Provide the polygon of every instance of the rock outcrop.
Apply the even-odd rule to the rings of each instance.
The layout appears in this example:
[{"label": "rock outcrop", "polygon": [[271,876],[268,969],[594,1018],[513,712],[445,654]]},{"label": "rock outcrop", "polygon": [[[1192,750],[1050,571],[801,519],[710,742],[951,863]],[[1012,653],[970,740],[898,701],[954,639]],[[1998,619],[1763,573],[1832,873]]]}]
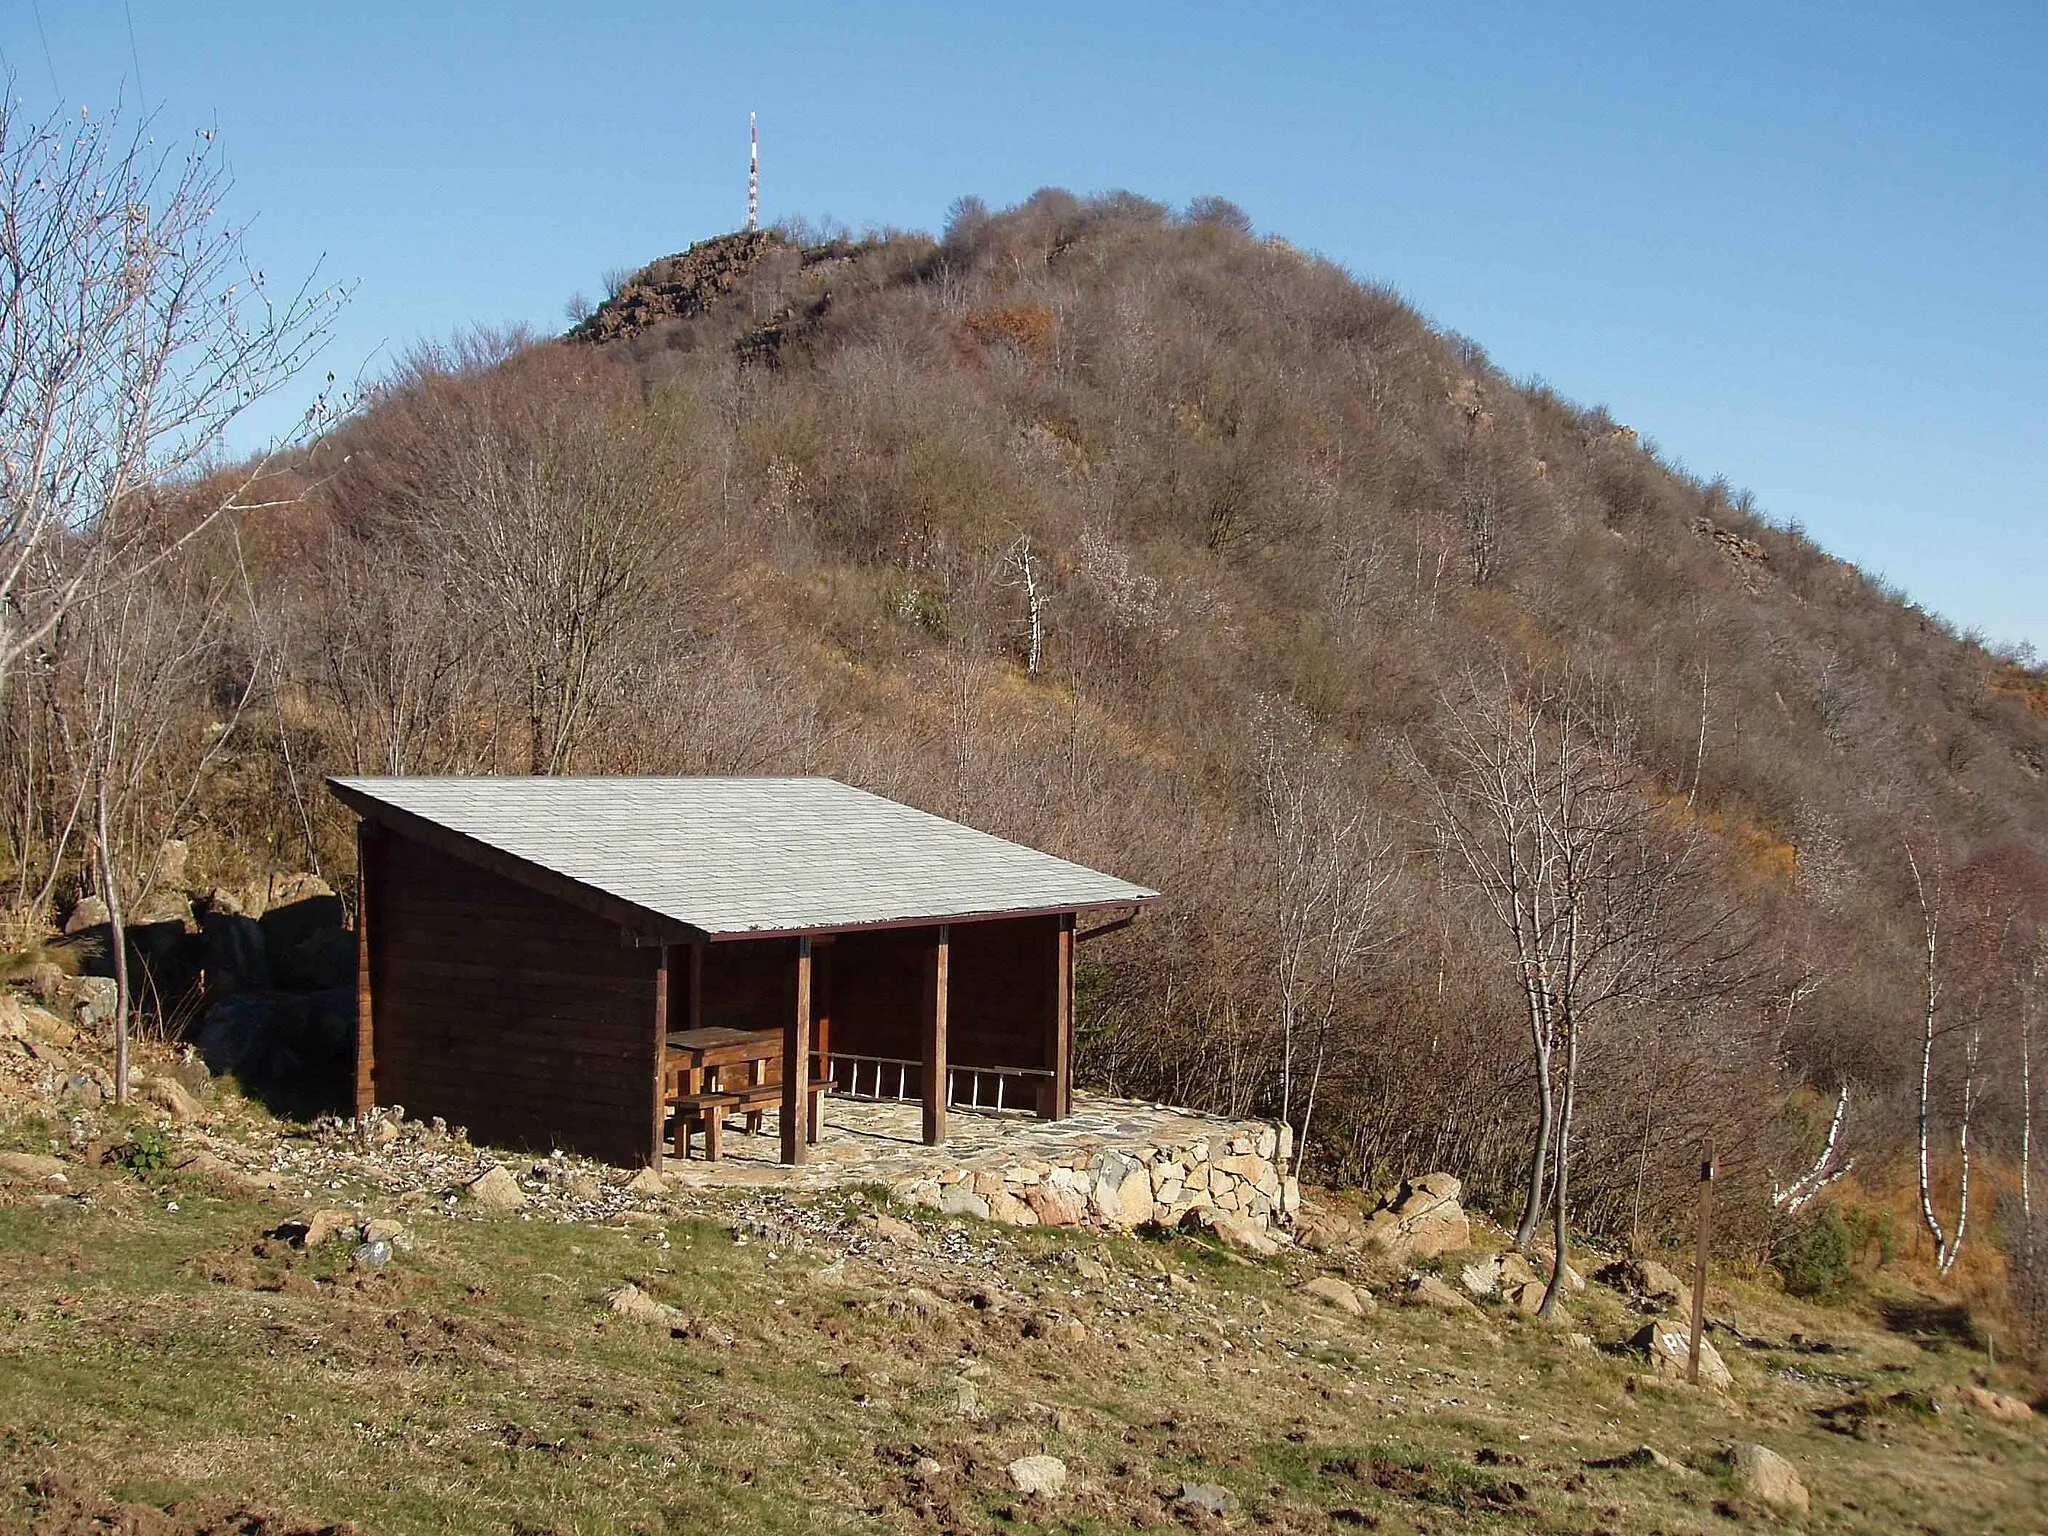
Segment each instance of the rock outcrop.
[{"label": "rock outcrop", "polygon": [[704,314],[720,299],[730,294],[762,258],[784,244],[772,231],[753,230],[734,233],[697,242],[683,252],[657,260],[625,280],[598,309],[569,332],[568,340],[598,343],[622,340],[660,324]]},{"label": "rock outcrop", "polygon": [[1683,1281],[1670,1269],[1653,1259],[1629,1258],[1606,1265],[1596,1272],[1594,1278],[1633,1297],[1646,1308],[1670,1306],[1679,1301],[1687,1289]]},{"label": "rock outcrop", "polygon": [[1471,1226],[1460,1200],[1462,1186],[1457,1177],[1439,1171],[1407,1182],[1363,1224],[1363,1238],[1393,1258],[1432,1257],[1471,1245]]}]

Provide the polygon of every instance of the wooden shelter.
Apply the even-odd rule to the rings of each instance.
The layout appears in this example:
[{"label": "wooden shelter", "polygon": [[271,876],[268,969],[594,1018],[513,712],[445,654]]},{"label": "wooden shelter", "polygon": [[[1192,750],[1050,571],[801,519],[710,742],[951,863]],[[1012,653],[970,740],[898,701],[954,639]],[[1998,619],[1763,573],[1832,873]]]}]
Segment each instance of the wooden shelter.
[{"label": "wooden shelter", "polygon": [[[1070,1106],[1075,941],[1123,924],[1158,893],[824,778],[618,778],[332,778],[329,790],[359,816],[357,1112],[401,1103],[413,1116],[441,1115],[487,1143],[574,1151],[618,1164],[660,1166],[669,1140],[685,1151],[689,1118],[709,1116],[711,1153],[724,1112],[779,1107],[783,1162],[801,1162],[816,1092],[922,1100],[925,1141],[943,1141],[948,1107],[1017,1109],[1062,1119]],[[706,1062],[752,1059],[752,1076],[736,1091],[701,1092]],[[1085,916],[1122,912],[1084,929]]]}]

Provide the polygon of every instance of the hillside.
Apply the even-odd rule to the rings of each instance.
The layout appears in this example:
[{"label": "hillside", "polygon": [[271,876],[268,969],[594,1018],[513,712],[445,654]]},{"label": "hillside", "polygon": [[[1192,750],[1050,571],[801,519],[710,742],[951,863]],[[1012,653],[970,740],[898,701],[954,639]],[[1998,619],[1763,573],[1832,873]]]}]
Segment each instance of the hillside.
[{"label": "hillside", "polygon": [[[1732,1374],[1725,1387],[1687,1387],[1630,1341],[1676,1301],[1596,1277],[1552,1326],[1466,1288],[1506,1238],[1482,1221],[1469,1249],[1404,1262],[1351,1242],[1251,1262],[1194,1235],[1009,1229],[892,1207],[872,1194],[661,1190],[574,1159],[520,1159],[434,1137],[367,1146],[342,1124],[285,1124],[218,1088],[165,1112],[86,1112],[91,1141],[73,1147],[46,1104],[0,1130],[0,1533],[216,1533],[748,1531],[1474,1530],[1684,1532],[1793,1526],[1843,1532],[2030,1532],[2048,1495],[2040,1426],[2010,1394],[2025,1383],[1956,1310],[1889,1289],[1842,1308],[1804,1307],[1737,1267],[1709,1288],[1712,1340]],[[516,1212],[459,1198],[465,1182],[490,1167],[525,1193]],[[1799,1491],[1743,1475],[1756,1445],[1789,1462]],[[170,1054],[148,1050],[150,1073],[177,1071]]]},{"label": "hillside", "polygon": [[[1875,1209],[1902,1194],[1915,1154],[1927,948],[1913,870],[1939,924],[1940,1037],[1928,1083],[1937,1205],[1953,1212],[1964,1119],[1978,1163],[1967,1249],[1950,1282],[2000,1307],[2009,1256],[2040,1251],[2017,1207],[2024,1048],[2048,859],[2048,678],[1942,625],[1720,483],[1693,478],[1608,414],[1501,375],[1477,345],[1433,329],[1394,294],[1248,227],[1234,208],[1045,192],[1001,215],[966,201],[941,237],[728,236],[651,264],[562,340],[481,336],[412,357],[346,422],[274,478],[276,507],[238,523],[247,589],[205,565],[166,591],[165,720],[118,830],[129,869],[154,871],[164,837],[184,842],[192,892],[310,867],[346,889],[349,825],[317,789],[322,772],[825,772],[1159,888],[1170,905],[1089,952],[1082,988],[1083,1071],[1107,1088],[1296,1121],[1315,1179],[1353,1186],[1446,1166],[1510,1219],[1529,1165],[1535,1079],[1517,962],[1454,852],[1443,798],[1458,788],[1458,726],[1568,698],[1641,808],[1643,846],[1684,876],[1659,888],[1660,966],[1587,1021],[1573,1139],[1573,1225],[1611,1238],[1682,1230],[1700,1139],[1715,1136],[1728,1166],[1729,1245],[1767,1253],[1789,1226],[1768,1195],[1812,1164],[1842,1086],[1854,1089],[1842,1146]],[[17,903],[45,922],[93,882],[65,825],[63,657],[6,699]],[[1340,940],[1306,896],[1321,869],[1358,909]],[[1719,947],[1681,964],[1683,923]]]}]

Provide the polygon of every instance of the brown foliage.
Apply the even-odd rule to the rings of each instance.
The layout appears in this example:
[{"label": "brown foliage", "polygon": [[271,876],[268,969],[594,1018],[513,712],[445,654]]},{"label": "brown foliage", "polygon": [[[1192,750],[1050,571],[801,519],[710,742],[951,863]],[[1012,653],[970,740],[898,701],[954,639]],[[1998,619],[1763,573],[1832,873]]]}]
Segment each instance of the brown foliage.
[{"label": "brown foliage", "polygon": [[[999,216],[964,204],[945,237],[768,246],[660,321],[600,347],[510,339],[418,356],[297,467],[317,489],[288,529],[247,519],[263,620],[281,635],[281,684],[194,816],[279,827],[280,740],[303,780],[322,771],[824,771],[1162,888],[1171,904],[1083,952],[1081,1059],[1097,1085],[1253,1112],[1279,1111],[1281,995],[1270,936],[1279,873],[1261,834],[1256,700],[1284,700],[1343,766],[1343,791],[1386,831],[1399,936],[1383,957],[1341,970],[1316,1106],[1315,1172],[1369,1183],[1447,1163],[1482,1200],[1509,1200],[1527,1171],[1531,1097],[1516,987],[1436,858],[1402,742],[1433,739],[1445,685],[1476,664],[1517,677],[1569,668],[1634,722],[1628,772],[1716,851],[1699,877],[1770,933],[1768,975],[1738,1007],[1656,994],[1603,1028],[1584,1065],[1574,1182],[1591,1225],[1658,1229],[1681,1218],[1698,1134],[1737,1146],[1730,1209],[1760,1227],[1771,1171],[1805,1167],[1815,1132],[1787,1103],[1797,1085],[1858,1082],[1850,1151],[1866,1159],[1910,1145],[1916,1065],[1914,912],[1896,857],[1902,826],[1933,824],[1949,849],[2048,847],[2040,780],[2048,723],[2008,666],[1715,484],[1685,477],[1607,416],[1505,378],[1474,345],[1433,331],[1397,297],[1211,211],[1181,222],[1143,199],[1043,193]],[[2017,1148],[2006,1036],[1987,1031],[1982,1141],[1998,1157]],[[1035,677],[1017,665],[1027,597],[1012,572],[1014,549],[1033,551],[1043,650]],[[314,805],[312,834],[330,868],[348,862],[343,817]],[[37,703],[25,690],[7,699],[9,743],[37,740]],[[37,860],[42,832],[10,788],[16,851]],[[298,861],[282,834],[234,858]]]}]

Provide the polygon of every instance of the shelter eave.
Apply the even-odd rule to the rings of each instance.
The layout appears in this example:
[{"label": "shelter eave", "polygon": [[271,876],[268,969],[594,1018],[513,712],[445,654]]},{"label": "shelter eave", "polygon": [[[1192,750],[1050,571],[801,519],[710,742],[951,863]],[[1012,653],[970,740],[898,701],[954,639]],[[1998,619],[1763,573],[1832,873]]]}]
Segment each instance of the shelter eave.
[{"label": "shelter eave", "polygon": [[713,943],[770,938],[826,937],[841,934],[1038,917],[1148,907],[1163,899],[1160,893],[1154,893],[1084,901],[1043,904],[1012,908],[921,914],[887,918],[796,926],[767,925],[727,930],[711,929],[704,936]]},{"label": "shelter eave", "polygon": [[360,817],[446,854],[478,866],[565,903],[617,923],[634,934],[654,940],[687,943],[709,938],[701,929],[568,876],[435,821],[355,789],[331,777],[326,781],[329,792]]}]

